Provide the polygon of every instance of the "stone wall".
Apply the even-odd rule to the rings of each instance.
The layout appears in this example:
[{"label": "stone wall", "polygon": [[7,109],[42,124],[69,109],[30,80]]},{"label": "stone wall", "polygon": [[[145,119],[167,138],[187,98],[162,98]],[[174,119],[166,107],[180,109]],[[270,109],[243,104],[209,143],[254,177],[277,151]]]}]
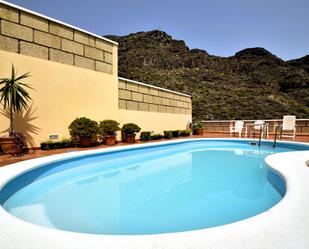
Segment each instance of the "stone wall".
[{"label": "stone wall", "polygon": [[113,46],[117,46],[116,44],[92,35],[56,21],[10,6],[6,4],[0,3],[0,49],[11,52],[18,53],[30,56],[85,68],[111,74],[113,73],[113,63],[118,63],[113,60]]},{"label": "stone wall", "polygon": [[119,78],[119,102],[118,107],[121,109],[133,110],[137,111],[158,112],[166,113],[183,114],[191,114],[192,111],[191,98],[190,96],[175,92],[148,85],[123,78]]}]

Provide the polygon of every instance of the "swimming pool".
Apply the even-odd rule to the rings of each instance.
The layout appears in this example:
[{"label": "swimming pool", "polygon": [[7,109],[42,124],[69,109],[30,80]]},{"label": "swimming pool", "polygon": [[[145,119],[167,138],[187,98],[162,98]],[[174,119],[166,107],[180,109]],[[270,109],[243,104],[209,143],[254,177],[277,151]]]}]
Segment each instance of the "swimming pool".
[{"label": "swimming pool", "polygon": [[282,144],[273,150],[270,143],[264,141],[261,147],[251,146],[248,141],[241,140],[196,140],[137,147],[105,153],[104,152],[52,162],[18,176],[3,187],[0,193],[0,201],[3,207],[9,212],[22,220],[50,228],[83,233],[123,235],[168,233],[193,230],[217,226],[234,222],[256,215],[269,209],[281,200],[285,193],[285,185],[282,179],[265,165],[264,158],[268,155],[279,152],[308,149],[305,145]]}]

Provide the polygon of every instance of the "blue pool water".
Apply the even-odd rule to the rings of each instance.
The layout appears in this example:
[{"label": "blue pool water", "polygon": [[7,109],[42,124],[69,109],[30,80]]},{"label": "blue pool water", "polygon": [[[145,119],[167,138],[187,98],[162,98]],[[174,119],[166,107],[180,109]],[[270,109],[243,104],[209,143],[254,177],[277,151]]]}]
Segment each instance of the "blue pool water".
[{"label": "blue pool water", "polygon": [[273,153],[293,150],[285,147],[273,148],[267,145],[259,147],[251,146],[246,142],[216,141],[195,141],[176,144],[149,147],[80,157],[48,164],[18,177],[6,185],[0,192],[0,202],[5,209],[13,215],[23,220],[47,227],[76,232],[100,234],[152,234],[192,230],[211,227],[234,222],[253,216],[269,209],[281,200],[285,192],[285,186],[280,177],[271,171],[264,163],[264,158]]}]

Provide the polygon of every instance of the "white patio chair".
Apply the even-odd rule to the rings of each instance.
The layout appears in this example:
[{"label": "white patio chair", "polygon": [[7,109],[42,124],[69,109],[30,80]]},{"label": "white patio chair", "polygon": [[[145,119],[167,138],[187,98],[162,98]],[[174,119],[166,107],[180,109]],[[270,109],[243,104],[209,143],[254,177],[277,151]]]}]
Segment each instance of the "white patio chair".
[{"label": "white patio chair", "polygon": [[[261,120],[258,120],[254,122],[254,126],[252,127],[254,136],[255,137],[256,132],[259,133],[261,132],[261,136],[262,138],[264,134],[264,130],[265,122]],[[267,133],[266,135],[268,135]]]},{"label": "white patio chair", "polygon": [[231,126],[230,129],[230,135],[238,133],[240,138],[241,136],[244,125],[244,121],[236,121],[234,127]]},{"label": "white patio chair", "polygon": [[280,140],[283,137],[289,137],[294,139],[292,140],[295,140],[296,132],[296,116],[288,115],[287,115],[283,117],[283,122],[280,131]]}]

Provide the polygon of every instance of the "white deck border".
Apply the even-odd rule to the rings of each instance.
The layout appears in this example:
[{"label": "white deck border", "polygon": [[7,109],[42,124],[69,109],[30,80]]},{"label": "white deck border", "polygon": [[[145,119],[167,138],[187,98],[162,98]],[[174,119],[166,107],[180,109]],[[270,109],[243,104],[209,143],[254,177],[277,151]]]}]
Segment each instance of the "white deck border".
[{"label": "white deck border", "polygon": [[1,5],[2,4],[25,12],[42,18],[56,23],[70,28],[84,33],[92,36],[105,41],[106,42],[111,43],[118,46],[119,44],[116,42],[107,38],[98,35],[83,29],[77,27],[66,23],[50,17],[39,13],[25,8],[18,5],[13,4],[6,1],[0,0]]},{"label": "white deck border", "polygon": [[[271,249],[309,249],[309,169],[305,164],[309,158],[309,151],[303,151],[279,153],[268,156],[265,160],[268,166],[280,174],[286,182],[287,190],[285,197],[276,205],[267,211],[253,217],[237,222],[221,226],[193,231],[153,235],[99,235],[76,233],[47,228],[23,221],[11,215],[0,206],[0,247],[7,249],[82,249],[100,249],[104,248],[115,249],[190,249]],[[181,139],[156,143],[132,145],[123,147],[107,148],[61,154],[24,161],[0,168],[0,188],[10,180],[18,175],[48,162],[86,155],[122,150],[132,148],[139,148],[162,144],[179,143],[184,141],[229,140],[234,141],[239,139],[199,138],[201,139]],[[305,143],[284,142],[285,143],[309,145]]]}]

